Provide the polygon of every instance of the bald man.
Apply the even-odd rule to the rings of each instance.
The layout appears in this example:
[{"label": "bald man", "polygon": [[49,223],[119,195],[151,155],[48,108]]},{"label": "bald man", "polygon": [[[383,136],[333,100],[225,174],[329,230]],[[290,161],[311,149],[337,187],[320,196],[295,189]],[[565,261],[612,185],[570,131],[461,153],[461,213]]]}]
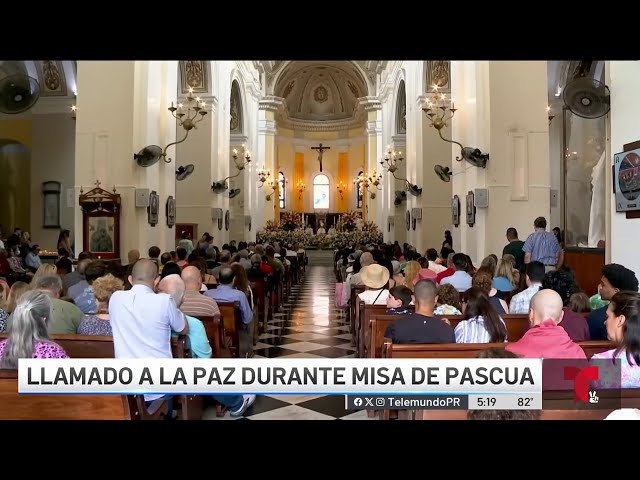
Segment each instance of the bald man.
[{"label": "bald man", "polygon": [[212,316],[220,314],[219,308],[215,300],[201,293],[202,281],[201,271],[197,268],[193,266],[186,266],[181,273],[181,277],[185,285],[186,290],[182,304],[179,308],[184,313],[195,317]]},{"label": "bald man", "polygon": [[[155,293],[155,289],[159,282],[158,265],[150,259],[140,259],[134,265],[128,279],[132,286],[130,290],[118,291],[114,292],[109,303],[110,320],[112,329],[115,354],[115,358],[172,358],[171,339],[172,332],[187,334],[188,324],[183,314],[177,309],[174,299],[166,293]],[[145,395],[145,400],[149,402],[163,396],[161,395]]]},{"label": "bald man", "polygon": [[506,349],[524,358],[571,359],[586,359],[586,355],[582,348],[571,339],[564,328],[559,325],[563,318],[563,302],[558,292],[548,289],[538,291],[531,299],[529,313],[530,328],[519,341],[507,344]]},{"label": "bald man", "polygon": [[[186,319],[188,326],[188,331],[187,335],[189,339],[191,351],[194,358],[210,358],[212,354],[212,349],[209,342],[204,325],[200,320],[182,312]],[[165,293],[171,296],[174,301],[177,308],[180,309],[185,295],[185,283],[178,274],[172,274],[163,278],[158,285],[158,293]],[[173,336],[178,336],[174,331]]]}]

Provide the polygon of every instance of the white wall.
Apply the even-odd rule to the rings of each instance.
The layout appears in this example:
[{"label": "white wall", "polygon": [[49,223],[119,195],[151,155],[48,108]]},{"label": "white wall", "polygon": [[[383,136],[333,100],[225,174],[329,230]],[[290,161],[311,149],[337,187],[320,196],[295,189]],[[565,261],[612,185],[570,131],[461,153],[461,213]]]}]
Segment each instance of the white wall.
[{"label": "white wall", "polygon": [[76,123],[67,113],[59,115],[35,115],[32,122],[33,128],[32,132],[33,143],[31,155],[31,221],[30,230],[32,241],[40,245],[41,249],[56,250],[60,229],[43,228],[43,203],[42,182],[57,181],[61,183],[60,207],[60,223],[61,229],[74,230],[74,209],[78,207],[74,198],[73,207],[67,207],[67,189],[74,189],[75,131]]},{"label": "white wall", "polygon": [[[613,154],[623,151],[623,145],[640,140],[637,113],[640,109],[640,97],[637,92],[640,84],[640,62],[634,61],[610,61],[608,65],[609,86],[611,91],[611,106],[610,117],[611,121],[610,142],[608,157],[612,163]],[[607,241],[607,256],[609,262],[621,264],[636,272],[640,272],[640,251],[633,240],[640,236],[640,219],[626,219],[625,213],[616,213],[614,197],[609,193],[607,197],[610,201],[610,235]],[[610,168],[607,168],[608,178],[607,184],[609,190],[611,183]]]}]

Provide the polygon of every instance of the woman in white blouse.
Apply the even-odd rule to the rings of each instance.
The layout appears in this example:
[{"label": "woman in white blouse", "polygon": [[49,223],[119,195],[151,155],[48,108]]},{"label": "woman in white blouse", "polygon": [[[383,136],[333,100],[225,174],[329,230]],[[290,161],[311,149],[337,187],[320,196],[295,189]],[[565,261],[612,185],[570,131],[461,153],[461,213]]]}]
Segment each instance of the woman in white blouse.
[{"label": "woman in white blouse", "polygon": [[490,302],[488,297],[479,287],[473,287],[466,292],[467,300],[464,311],[465,319],[459,322],[454,331],[456,340],[456,343],[494,343],[507,341],[507,330],[504,322]]}]

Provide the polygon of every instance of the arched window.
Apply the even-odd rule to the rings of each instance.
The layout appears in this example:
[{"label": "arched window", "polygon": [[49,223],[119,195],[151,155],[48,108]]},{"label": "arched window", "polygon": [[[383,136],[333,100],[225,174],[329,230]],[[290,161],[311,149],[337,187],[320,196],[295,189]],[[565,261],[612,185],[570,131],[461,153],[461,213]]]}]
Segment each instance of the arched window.
[{"label": "arched window", "polygon": [[[357,204],[357,208],[362,208],[363,204],[363,192],[360,183],[357,183],[356,186]],[[360,177],[363,173],[363,171],[358,172],[358,177]]]},{"label": "arched window", "polygon": [[314,178],[313,189],[313,203],[314,209],[329,209],[330,205],[329,198],[329,178],[323,174],[319,174]]},{"label": "arched window", "polygon": [[285,194],[286,196],[285,188],[286,180],[284,175],[282,171],[280,171],[279,174],[278,185],[279,183],[279,205],[280,209],[285,209],[286,201],[286,199]]}]

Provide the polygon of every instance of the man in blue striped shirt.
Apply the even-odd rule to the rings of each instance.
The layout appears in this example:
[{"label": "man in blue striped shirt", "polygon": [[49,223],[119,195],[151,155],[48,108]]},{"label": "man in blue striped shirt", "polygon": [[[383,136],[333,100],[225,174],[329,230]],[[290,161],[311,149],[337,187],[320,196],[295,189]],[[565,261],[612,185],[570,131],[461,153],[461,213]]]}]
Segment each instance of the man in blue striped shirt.
[{"label": "man in blue striped shirt", "polygon": [[533,261],[541,262],[545,267],[546,272],[554,270],[562,266],[564,254],[560,245],[554,233],[546,231],[547,222],[544,217],[537,217],[534,222],[534,233],[529,235],[522,248],[525,253],[525,263],[527,264]]}]

